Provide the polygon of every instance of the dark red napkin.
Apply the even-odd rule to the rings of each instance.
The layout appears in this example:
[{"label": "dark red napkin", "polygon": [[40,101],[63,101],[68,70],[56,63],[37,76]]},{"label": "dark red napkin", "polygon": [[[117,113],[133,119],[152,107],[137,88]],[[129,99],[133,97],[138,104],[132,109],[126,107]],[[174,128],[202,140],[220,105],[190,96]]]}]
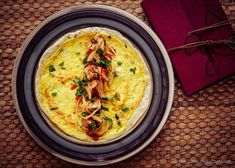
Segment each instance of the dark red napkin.
[{"label": "dark red napkin", "polygon": [[[151,25],[167,49],[177,47],[192,42],[207,40],[226,40],[232,37],[233,33],[231,25],[228,25],[212,29],[196,33],[190,36],[187,33],[193,30],[204,27],[226,20],[227,18],[218,0],[148,0],[144,0],[141,4],[145,13],[148,18]],[[175,71],[181,83],[186,94],[189,95],[218,80],[235,72],[235,51],[224,45],[219,45],[211,47],[202,47],[178,50],[169,54]]]}]

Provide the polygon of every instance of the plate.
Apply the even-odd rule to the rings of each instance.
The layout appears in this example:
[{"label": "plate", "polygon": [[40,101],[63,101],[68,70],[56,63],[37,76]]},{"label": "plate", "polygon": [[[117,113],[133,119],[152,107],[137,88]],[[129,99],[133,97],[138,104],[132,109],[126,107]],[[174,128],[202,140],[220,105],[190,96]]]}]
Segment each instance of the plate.
[{"label": "plate", "polygon": [[[83,165],[106,165],[121,161],[130,157],[137,153],[147,146],[157,135],[164,125],[169,114],[173,99],[174,83],[173,72],[169,57],[162,43],[156,35],[145,23],[128,13],[119,9],[112,7],[100,5],[90,5],[88,6],[81,6],[68,8],[53,15],[48,18],[37,27],[28,37],[23,44],[15,63],[13,74],[13,92],[14,102],[20,119],[26,129],[36,142],[53,155],[70,162]],[[102,27],[112,29],[119,32],[128,39],[141,51],[149,65],[151,71],[153,87],[152,98],[148,111],[138,126],[124,137],[106,144],[97,144],[89,145],[77,143],[69,140],[61,136],[50,127],[44,119],[36,102],[34,85],[35,75],[40,58],[45,50],[58,39],[66,33],[81,29],[88,27]]]}]

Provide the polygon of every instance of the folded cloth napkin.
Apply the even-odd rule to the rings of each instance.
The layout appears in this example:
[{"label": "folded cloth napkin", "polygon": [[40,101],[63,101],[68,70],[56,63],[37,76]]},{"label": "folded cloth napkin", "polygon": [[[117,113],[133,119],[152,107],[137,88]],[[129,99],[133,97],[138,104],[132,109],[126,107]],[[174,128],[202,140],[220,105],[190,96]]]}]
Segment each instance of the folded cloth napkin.
[{"label": "folded cloth napkin", "polygon": [[[233,31],[231,25],[229,24],[215,28],[202,31],[189,35],[188,33],[193,30],[209,26],[227,20],[227,18],[218,0],[144,0],[141,4],[146,15],[152,27],[160,38],[167,49],[172,48],[193,42],[208,40],[229,40],[233,35]],[[195,92],[214,82],[219,80],[235,72],[235,51],[225,45],[216,45],[214,46],[200,47],[178,50],[170,53],[169,55],[175,71],[182,85],[183,89],[188,96]]]}]

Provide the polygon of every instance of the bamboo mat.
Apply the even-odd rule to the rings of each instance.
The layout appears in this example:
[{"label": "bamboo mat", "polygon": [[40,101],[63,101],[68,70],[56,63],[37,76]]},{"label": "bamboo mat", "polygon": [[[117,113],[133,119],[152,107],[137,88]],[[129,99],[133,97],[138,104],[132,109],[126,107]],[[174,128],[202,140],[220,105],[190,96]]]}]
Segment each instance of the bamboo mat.
[{"label": "bamboo mat", "polygon": [[[122,162],[108,167],[172,167],[205,167],[209,166],[216,167],[233,167],[235,164],[235,75],[234,75],[188,98],[183,94],[181,86],[176,78],[175,89],[175,95],[172,110],[167,122],[160,134],[148,147],[134,157]],[[27,1],[23,0],[10,1],[6,0],[1,0],[0,5],[0,106],[0,167],[76,167],[76,165],[70,164],[55,157],[43,150],[29,135],[23,127],[18,118],[15,109],[12,99],[11,84],[11,77],[14,61],[24,40],[31,31],[42,21],[47,17],[56,12],[67,7],[82,4],[102,4],[115,6],[133,14],[147,23],[146,18],[140,6],[140,1],[128,0],[122,1],[118,0],[110,1],[101,0],[97,1],[93,0],[31,0]],[[235,0],[224,0],[220,2],[229,18],[235,19]],[[233,27],[235,30],[235,22],[233,22]]]}]

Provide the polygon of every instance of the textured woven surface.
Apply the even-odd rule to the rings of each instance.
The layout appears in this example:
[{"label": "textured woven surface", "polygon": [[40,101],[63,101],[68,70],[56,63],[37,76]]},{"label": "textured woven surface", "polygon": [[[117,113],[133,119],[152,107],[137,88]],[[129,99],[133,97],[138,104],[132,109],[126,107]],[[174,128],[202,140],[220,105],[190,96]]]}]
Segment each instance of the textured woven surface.
[{"label": "textured woven surface", "polygon": [[[200,167],[204,166],[223,167],[232,167],[235,163],[235,75],[234,75],[190,97],[186,97],[183,93],[180,84],[176,81],[175,95],[172,110],[169,118],[164,128],[156,139],[144,150],[135,156],[126,161],[110,166],[109,167],[188,167]],[[27,2],[23,0],[12,1],[4,0],[0,2],[0,103],[0,167],[13,167],[17,165],[19,167],[69,167],[76,166],[59,159],[48,153],[35,143],[23,127],[18,118],[12,101],[11,82],[11,75],[15,59],[22,43],[29,33],[42,21],[47,17],[55,12],[70,6],[84,4],[103,4],[115,6],[133,14],[142,20],[147,22],[143,12],[140,6],[140,1],[133,1],[129,0],[123,1],[118,0],[114,1],[104,1],[70,0],[30,0]],[[231,0],[223,0],[221,2],[226,13],[231,19],[235,19],[235,1]],[[232,26],[235,30],[235,21]]]}]

